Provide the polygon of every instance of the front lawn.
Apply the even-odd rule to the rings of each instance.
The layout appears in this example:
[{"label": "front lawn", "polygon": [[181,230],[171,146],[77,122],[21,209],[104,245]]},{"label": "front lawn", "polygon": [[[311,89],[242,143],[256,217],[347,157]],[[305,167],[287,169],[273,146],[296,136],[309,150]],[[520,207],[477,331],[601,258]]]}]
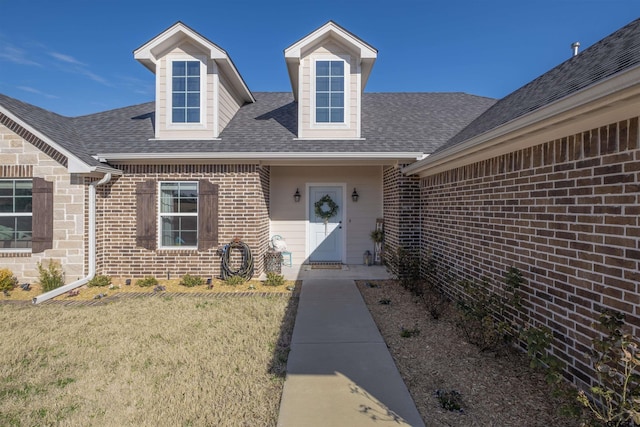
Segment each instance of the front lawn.
[{"label": "front lawn", "polygon": [[0,341],[0,425],[135,425],[139,426],[182,425],[268,426],[276,424],[290,337],[298,299],[284,295],[210,298],[204,297],[160,297],[123,300],[99,306],[21,305],[0,304]]}]

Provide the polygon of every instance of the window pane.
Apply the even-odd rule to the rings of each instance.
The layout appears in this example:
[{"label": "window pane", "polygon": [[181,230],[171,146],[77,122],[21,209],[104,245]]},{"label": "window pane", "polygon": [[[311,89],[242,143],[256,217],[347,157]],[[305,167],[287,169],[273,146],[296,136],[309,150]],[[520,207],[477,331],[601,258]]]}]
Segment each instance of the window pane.
[{"label": "window pane", "polygon": [[174,108],[172,112],[172,122],[177,123],[183,123],[186,121],[186,117],[185,110],[180,108]]},{"label": "window pane", "polygon": [[0,212],[14,212],[14,210],[13,199],[9,197],[0,197]]},{"label": "window pane", "polygon": [[183,231],[191,231],[195,232],[197,229],[197,217],[195,216],[186,216],[184,217],[180,217],[180,229]]},{"label": "window pane", "polygon": [[342,93],[332,93],[331,96],[331,107],[344,107],[344,94]]},{"label": "window pane", "polygon": [[317,77],[316,80],[316,91],[329,91],[329,78],[327,77]]},{"label": "window pane", "polygon": [[187,91],[192,92],[199,92],[200,90],[200,78],[199,76],[197,77],[188,77],[187,80]]},{"label": "window pane", "polygon": [[190,246],[197,246],[197,232],[193,231],[195,232],[182,232],[180,238],[181,236],[182,241],[184,242],[183,245]]},{"label": "window pane", "polygon": [[199,123],[200,121],[200,109],[198,108],[189,108],[187,111],[187,122],[190,123]]},{"label": "window pane", "polygon": [[17,197],[15,200],[15,212],[26,213],[31,213],[32,211],[32,198],[30,197]]},{"label": "window pane", "polygon": [[199,107],[200,105],[200,94],[198,93],[188,93],[187,96],[187,102],[186,106],[189,107]]},{"label": "window pane", "polygon": [[18,238],[22,240],[26,238],[30,239],[32,230],[32,217],[20,216],[22,217],[17,217],[17,222],[16,220],[17,225],[16,230],[18,233]]},{"label": "window pane", "polygon": [[187,75],[190,76],[199,76],[200,74],[200,62],[198,61],[188,61],[187,64]]},{"label": "window pane", "polygon": [[340,92],[344,91],[344,79],[341,77],[332,77],[331,80],[331,92],[340,91]]},{"label": "window pane", "polygon": [[316,122],[321,123],[325,123],[329,122],[329,109],[327,108],[316,108]]},{"label": "window pane", "polygon": [[328,76],[329,74],[330,61],[317,61],[316,64],[316,76]]},{"label": "window pane", "polygon": [[186,88],[185,78],[179,77],[178,78],[174,77],[173,76],[172,83],[172,91],[175,92],[184,92]]},{"label": "window pane", "polygon": [[185,76],[186,74],[186,66],[184,61],[174,61],[173,64],[172,71],[172,75],[175,76]]},{"label": "window pane", "polygon": [[186,182],[184,183],[179,183],[179,194],[178,192],[179,197],[184,198],[193,198],[197,197],[197,183]]},{"label": "window pane", "polygon": [[331,61],[331,75],[334,76],[343,76],[344,74],[344,62],[340,61]]},{"label": "window pane", "polygon": [[176,183],[161,183],[161,193],[160,206],[161,212],[168,213],[175,212],[174,200],[177,196],[178,184]]},{"label": "window pane", "polygon": [[316,97],[316,106],[319,107],[329,107],[329,94],[327,93],[318,93]]},{"label": "window pane", "polygon": [[[15,217],[0,217],[0,243],[4,241],[12,241],[15,239],[15,235],[14,231],[15,227]],[[0,247],[6,246],[1,244],[0,244]]]},{"label": "window pane", "polygon": [[183,107],[185,106],[185,102],[186,96],[185,98],[185,93],[173,93],[172,98],[173,106],[174,108]]},{"label": "window pane", "polygon": [[344,122],[344,110],[341,108],[333,108],[335,109],[331,109],[331,122],[338,122],[336,123]]},{"label": "window pane", "polygon": [[32,194],[32,182],[30,181],[16,181],[15,186],[16,192],[16,196],[31,196]]},{"label": "window pane", "polygon": [[8,197],[12,197],[13,195],[14,182],[12,181],[0,181],[0,197],[4,197],[4,196]]}]

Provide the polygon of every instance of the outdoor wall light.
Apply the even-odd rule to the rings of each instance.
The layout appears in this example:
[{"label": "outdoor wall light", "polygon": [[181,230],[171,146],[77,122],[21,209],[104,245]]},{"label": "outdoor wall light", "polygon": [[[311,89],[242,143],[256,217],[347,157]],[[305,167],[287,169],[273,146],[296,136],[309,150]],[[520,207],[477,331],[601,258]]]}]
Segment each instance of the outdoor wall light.
[{"label": "outdoor wall light", "polygon": [[301,195],[298,188],[297,187],[296,191],[293,196],[295,202],[298,203],[300,201],[301,197]]},{"label": "outdoor wall light", "polygon": [[353,202],[357,202],[359,198],[359,194],[357,192],[355,188],[354,189],[351,196]]}]

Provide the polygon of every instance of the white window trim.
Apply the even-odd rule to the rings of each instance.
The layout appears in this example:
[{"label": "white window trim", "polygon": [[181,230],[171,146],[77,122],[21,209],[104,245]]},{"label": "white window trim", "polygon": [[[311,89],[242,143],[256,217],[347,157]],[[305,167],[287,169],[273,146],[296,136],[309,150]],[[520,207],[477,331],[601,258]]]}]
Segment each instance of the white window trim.
[{"label": "white window trim", "polygon": [[[157,233],[158,249],[163,250],[191,250],[189,251],[197,250],[198,246],[197,244],[199,236],[198,222],[196,222],[196,245],[194,246],[164,246],[162,243],[162,218],[166,216],[195,216],[197,221],[199,215],[200,205],[199,184],[197,180],[193,181],[167,180],[165,181],[159,181],[157,191]],[[181,213],[178,215],[173,215],[161,212],[162,184],[173,184],[171,183],[190,184],[196,184],[197,204],[197,212],[193,213]]]},{"label": "white window trim", "polygon": [[[313,129],[351,129],[350,101],[351,89],[350,83],[351,73],[351,64],[350,55],[342,55],[322,54],[320,55],[314,55],[311,60],[310,103],[310,127]],[[320,123],[316,122],[316,62],[319,61],[344,61],[344,123]]]},{"label": "white window trim", "polygon": [[[167,105],[166,112],[166,127],[168,130],[181,129],[206,129],[206,121],[207,113],[206,109],[207,101],[207,59],[205,56],[195,55],[195,56],[184,54],[169,54],[166,59],[166,101]],[[174,61],[200,61],[200,121],[196,123],[173,123],[172,118],[173,105],[172,80],[173,76],[172,73]]]},{"label": "white window trim", "polygon": [[[33,218],[33,208],[30,213],[18,212],[0,212],[0,217],[29,217]],[[0,253],[31,253],[32,249],[31,247],[27,248],[0,248]],[[0,181],[10,181],[14,183],[14,187],[16,181],[31,181],[33,189],[33,179],[29,178],[11,178],[9,179],[0,179]],[[31,236],[33,242],[33,223],[32,227]],[[32,196],[32,202],[33,200],[33,194]]]}]

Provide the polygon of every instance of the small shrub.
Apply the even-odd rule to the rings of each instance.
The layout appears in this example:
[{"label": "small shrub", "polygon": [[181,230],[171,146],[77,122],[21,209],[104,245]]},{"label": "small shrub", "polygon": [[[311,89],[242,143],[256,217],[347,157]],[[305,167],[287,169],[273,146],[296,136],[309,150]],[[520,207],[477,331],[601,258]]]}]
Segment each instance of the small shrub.
[{"label": "small shrub", "polygon": [[435,395],[440,404],[441,407],[449,411],[457,411],[462,412],[462,397],[460,393],[454,390],[447,391],[445,390],[436,390]]},{"label": "small shrub", "polygon": [[243,277],[239,276],[229,276],[229,277],[225,279],[225,284],[231,286],[237,286],[242,284],[246,281]]},{"label": "small shrub", "polygon": [[192,287],[204,285],[206,283],[205,279],[199,276],[194,276],[187,274],[185,274],[182,278],[180,284],[181,285],[187,287]]},{"label": "small shrub", "polygon": [[467,280],[461,282],[464,293],[457,303],[462,318],[456,323],[469,342],[479,347],[481,351],[494,350],[518,337],[518,329],[515,324],[507,320],[507,315],[520,309],[520,298],[519,289],[523,279],[517,268],[511,266],[506,273],[504,279],[504,286],[497,285],[492,287],[503,290],[499,293],[493,292],[489,283],[486,279],[479,283]]},{"label": "small shrub", "polygon": [[600,423],[606,426],[624,426],[640,424],[640,344],[636,338],[623,331],[625,316],[621,313],[609,310],[604,310],[599,317],[599,326],[605,335],[592,340],[593,348],[589,356],[596,373],[597,384],[589,389],[594,399],[590,400],[583,390],[579,392],[578,401],[591,412]]},{"label": "small shrub", "polygon": [[402,327],[401,331],[400,336],[404,338],[410,338],[416,336],[420,334],[420,330],[418,328],[408,329]]},{"label": "small shrub", "polygon": [[542,369],[545,374],[545,380],[552,388],[553,392],[553,396],[562,398],[558,410],[558,414],[575,419],[581,419],[583,414],[582,408],[577,403],[578,392],[573,386],[563,381],[562,371],[564,370],[565,366],[564,362],[549,352],[553,341],[553,335],[550,329],[546,327],[537,328],[533,327],[522,328],[520,335],[520,340],[527,343],[527,354],[530,360],[530,367],[533,369]]},{"label": "small shrub", "polygon": [[399,247],[396,252],[391,254],[389,262],[392,270],[395,274],[401,285],[416,295],[420,293],[420,288],[418,284],[420,277],[420,258],[412,252],[401,247]]},{"label": "small shrub", "polygon": [[11,270],[3,267],[0,271],[0,291],[7,292],[12,290],[18,285],[18,281]]},{"label": "small shrub", "polygon": [[154,277],[152,276],[148,276],[143,279],[140,279],[136,281],[136,285],[142,287],[151,287],[159,285],[158,284],[158,280]]},{"label": "small shrub", "polygon": [[267,277],[265,282],[265,286],[271,286],[275,287],[284,285],[285,284],[285,280],[284,276],[273,272],[267,272]]},{"label": "small shrub", "polygon": [[553,335],[550,329],[546,327],[537,328],[533,327],[529,327],[522,330],[519,337],[527,344],[527,353],[530,360],[530,367],[536,369],[544,369],[546,372],[546,379],[549,384],[556,385],[562,381],[562,371],[564,368],[564,364],[561,360],[549,353],[553,339]]},{"label": "small shrub", "polygon": [[52,290],[58,288],[64,284],[64,275],[60,263],[52,260],[48,264],[46,268],[41,264],[43,263],[38,262],[37,267],[39,274],[39,282],[42,288],[43,292],[47,292]]},{"label": "small shrub", "polygon": [[88,287],[102,287],[109,286],[111,283],[111,279],[109,276],[103,275],[95,275],[87,284]]}]

